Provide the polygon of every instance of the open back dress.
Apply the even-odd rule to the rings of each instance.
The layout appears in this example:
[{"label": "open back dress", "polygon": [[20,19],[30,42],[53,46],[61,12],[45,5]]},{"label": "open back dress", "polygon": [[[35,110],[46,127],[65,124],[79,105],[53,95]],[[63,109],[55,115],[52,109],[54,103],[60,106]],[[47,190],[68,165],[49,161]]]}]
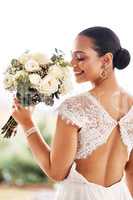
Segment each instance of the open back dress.
[{"label": "open back dress", "polygon": [[[78,133],[78,146],[76,154],[74,159],[84,159],[100,146],[106,143],[114,128],[119,124],[120,130],[120,138],[122,142],[127,148],[128,154],[128,159],[133,148],[133,104],[127,113],[118,121],[112,118],[108,112],[107,112],[94,95],[87,91],[82,93],[75,96],[72,96],[64,100],[58,108],[58,114],[68,123],[76,124],[81,129]],[[58,186],[57,188],[55,200],[131,200],[133,199],[130,193],[126,183],[124,179],[124,174],[120,181],[108,187],[105,187],[99,184],[94,183],[89,181],[81,174],[76,170],[76,164],[74,160],[69,173],[67,177],[63,180],[58,182]]]}]

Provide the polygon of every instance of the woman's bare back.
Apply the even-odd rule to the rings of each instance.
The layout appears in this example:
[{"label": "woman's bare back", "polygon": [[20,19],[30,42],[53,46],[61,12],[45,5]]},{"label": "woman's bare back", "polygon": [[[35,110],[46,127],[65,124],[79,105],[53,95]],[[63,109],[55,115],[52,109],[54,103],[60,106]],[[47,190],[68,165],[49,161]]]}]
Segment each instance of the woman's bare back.
[{"label": "woman's bare back", "polygon": [[[111,131],[110,136],[109,135],[107,142],[99,147],[95,150],[85,159],[76,159],[75,161],[77,165],[76,166],[76,170],[84,176],[88,181],[93,182],[97,184],[102,185],[106,187],[113,185],[115,183],[120,181],[123,175],[125,166],[128,160],[128,153],[127,148],[123,143],[121,139],[119,124]],[[109,102],[109,100],[111,96],[107,95],[100,98],[100,102],[113,119],[117,121],[123,116],[127,113],[133,103],[133,98],[129,95],[125,93],[122,93],[122,95],[115,98],[114,101],[116,100],[119,109],[114,109],[112,105],[113,104]],[[98,94],[91,92],[93,95],[98,96]],[[125,97],[127,98],[127,102],[125,104]]]}]

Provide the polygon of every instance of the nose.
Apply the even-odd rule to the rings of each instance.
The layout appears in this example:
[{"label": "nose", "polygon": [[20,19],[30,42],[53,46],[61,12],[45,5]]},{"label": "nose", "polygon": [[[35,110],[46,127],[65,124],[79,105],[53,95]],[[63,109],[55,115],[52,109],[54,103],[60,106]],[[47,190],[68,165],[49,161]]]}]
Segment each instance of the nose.
[{"label": "nose", "polygon": [[70,63],[72,67],[77,67],[77,64],[75,60],[73,59],[71,59]]}]

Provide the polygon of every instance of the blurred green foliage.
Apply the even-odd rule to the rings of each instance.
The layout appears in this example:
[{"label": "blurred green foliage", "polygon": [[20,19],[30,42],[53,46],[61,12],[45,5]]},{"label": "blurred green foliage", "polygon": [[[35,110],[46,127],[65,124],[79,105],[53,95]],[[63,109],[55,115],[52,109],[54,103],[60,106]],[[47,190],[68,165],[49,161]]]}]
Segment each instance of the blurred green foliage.
[{"label": "blurred green foliage", "polygon": [[[16,135],[13,142],[12,143],[10,139],[6,140],[0,141],[0,182],[3,182],[7,184],[11,184],[20,185],[38,183],[46,183],[50,180],[49,179],[43,171],[41,170],[33,156],[30,149],[26,143],[27,142],[22,142],[22,135],[20,135],[17,139]],[[43,119],[43,122],[39,121],[38,123],[38,127],[46,142],[50,145],[51,143],[51,136],[53,136],[49,133],[46,133],[46,130],[44,125],[45,123]],[[15,150],[14,146],[15,148],[16,143],[19,147],[19,151],[17,151],[17,147]],[[10,150],[14,148],[14,150],[15,151]]]},{"label": "blurred green foliage", "polygon": [[0,178],[2,182],[5,182],[9,184],[13,184],[20,185],[32,183],[40,183],[47,182],[47,178],[45,175],[35,163],[25,159],[18,157],[20,156],[13,155],[10,159],[6,160],[0,164]]}]

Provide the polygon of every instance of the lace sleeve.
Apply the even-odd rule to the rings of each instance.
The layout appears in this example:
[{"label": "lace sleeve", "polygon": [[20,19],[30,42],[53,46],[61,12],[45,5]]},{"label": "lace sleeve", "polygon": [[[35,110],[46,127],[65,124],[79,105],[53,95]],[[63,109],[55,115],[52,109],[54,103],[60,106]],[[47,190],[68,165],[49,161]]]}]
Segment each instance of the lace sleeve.
[{"label": "lace sleeve", "polygon": [[58,108],[58,116],[59,114],[62,118],[63,119],[65,120],[67,124],[70,123],[73,125],[77,125],[80,129],[82,126],[82,114],[80,110],[81,110],[81,104],[79,102],[78,103],[74,97],[73,98],[69,98],[63,101],[59,107]]}]

